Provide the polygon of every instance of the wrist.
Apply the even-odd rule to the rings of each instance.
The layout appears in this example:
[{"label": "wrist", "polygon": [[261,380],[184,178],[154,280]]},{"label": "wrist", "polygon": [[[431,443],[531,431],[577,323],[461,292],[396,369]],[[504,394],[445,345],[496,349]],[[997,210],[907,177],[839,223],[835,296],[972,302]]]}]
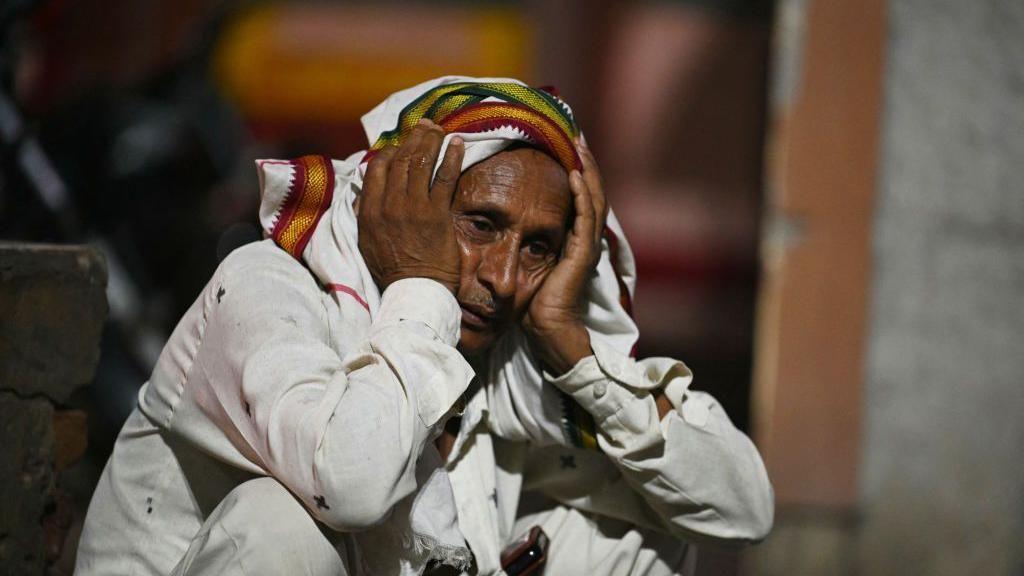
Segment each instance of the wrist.
[{"label": "wrist", "polygon": [[531,330],[535,353],[551,373],[557,376],[564,374],[570,370],[581,360],[593,354],[590,343],[589,333],[582,323],[573,323],[553,326],[546,328]]}]

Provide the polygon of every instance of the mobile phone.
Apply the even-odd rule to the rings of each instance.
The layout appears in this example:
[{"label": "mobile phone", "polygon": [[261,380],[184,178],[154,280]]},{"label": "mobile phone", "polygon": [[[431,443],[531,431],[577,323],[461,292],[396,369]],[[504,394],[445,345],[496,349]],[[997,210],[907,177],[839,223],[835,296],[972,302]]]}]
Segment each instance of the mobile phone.
[{"label": "mobile phone", "polygon": [[502,568],[508,576],[524,576],[529,575],[538,576],[542,574],[540,570],[546,559],[546,551],[549,543],[549,539],[540,526],[534,526],[525,534],[506,548],[500,556]]}]

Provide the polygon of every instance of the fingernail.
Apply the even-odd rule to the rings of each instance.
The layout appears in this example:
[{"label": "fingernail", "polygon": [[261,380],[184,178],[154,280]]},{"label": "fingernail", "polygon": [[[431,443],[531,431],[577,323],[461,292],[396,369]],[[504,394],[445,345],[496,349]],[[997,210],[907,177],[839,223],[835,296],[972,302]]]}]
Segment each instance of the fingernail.
[{"label": "fingernail", "polygon": [[570,174],[570,178],[575,180],[578,181],[581,179],[581,173],[577,170],[575,169],[574,168]]},{"label": "fingernail", "polygon": [[453,145],[462,145],[464,142],[462,138],[458,136],[455,136],[451,139],[450,144]]},{"label": "fingernail", "polygon": [[416,123],[419,125],[425,126],[429,126],[434,123],[429,119],[427,118],[422,118]]},{"label": "fingernail", "polygon": [[579,140],[583,147],[588,147],[588,145],[584,134],[581,131],[579,138]]}]

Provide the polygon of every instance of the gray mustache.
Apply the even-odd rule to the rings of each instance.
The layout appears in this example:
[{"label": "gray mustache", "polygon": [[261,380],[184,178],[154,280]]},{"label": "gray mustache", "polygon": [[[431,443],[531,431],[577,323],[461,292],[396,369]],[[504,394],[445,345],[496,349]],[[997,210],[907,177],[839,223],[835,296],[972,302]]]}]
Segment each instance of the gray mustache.
[{"label": "gray mustache", "polygon": [[485,293],[483,294],[473,295],[465,299],[465,303],[482,307],[487,309],[497,311],[496,301],[489,295]]}]

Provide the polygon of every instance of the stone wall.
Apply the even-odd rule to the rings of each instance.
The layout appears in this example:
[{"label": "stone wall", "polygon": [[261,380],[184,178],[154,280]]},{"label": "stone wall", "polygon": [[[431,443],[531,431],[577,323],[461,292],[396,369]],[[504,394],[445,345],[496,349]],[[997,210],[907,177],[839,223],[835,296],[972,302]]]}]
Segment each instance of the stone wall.
[{"label": "stone wall", "polygon": [[860,533],[860,572],[873,575],[1024,574],[1024,2],[997,0],[890,0],[882,171],[879,183],[874,240],[874,275],[866,398],[865,440],[861,478],[863,522]]},{"label": "stone wall", "polygon": [[63,408],[74,391],[91,381],[99,356],[99,340],[107,309],[105,293],[107,273],[105,260],[99,252],[89,247],[32,245],[0,243],[0,443],[4,457],[0,458],[0,575],[42,575],[63,549],[63,536],[71,519],[59,492],[59,473],[85,451],[85,414]]},{"label": "stone wall", "polygon": [[[774,532],[764,544],[746,553],[746,575],[1024,575],[1024,2],[996,0],[886,0],[881,123],[876,137],[880,146],[870,233],[871,251],[863,378],[857,377],[864,400],[852,407],[862,414],[859,426],[841,432],[859,451],[852,502],[840,507],[798,501],[810,491],[794,480],[820,486],[824,474],[836,471],[828,459],[802,453],[786,468],[794,474],[774,476],[781,497]],[[848,15],[823,47],[815,47],[792,33],[802,27],[779,26],[779,45],[802,44],[807,56],[793,59],[804,67],[776,67],[776,87],[797,95],[794,99],[836,101],[836,94],[811,88],[806,64],[865,21]],[[820,21],[811,17],[857,0],[778,0],[781,19],[807,24],[806,37],[811,39]],[[833,392],[835,381],[816,365],[822,356],[805,354],[806,363],[820,379],[819,389],[805,389],[808,403]],[[837,201],[836,172],[823,167],[817,198]],[[848,113],[842,110],[816,123],[815,134],[833,135]],[[869,54],[872,38],[862,37],[839,55]],[[837,455],[855,455],[848,443],[829,442],[824,448]],[[850,67],[832,56],[830,77],[850,74]],[[850,266],[841,246],[831,257],[835,268]],[[772,446],[769,455],[797,445],[793,436]],[[843,428],[841,419],[828,414],[829,432],[835,436]],[[779,377],[777,387],[792,390],[797,382]],[[855,165],[858,149],[850,147],[846,164]],[[815,281],[824,291],[831,285],[821,273]]]}]

